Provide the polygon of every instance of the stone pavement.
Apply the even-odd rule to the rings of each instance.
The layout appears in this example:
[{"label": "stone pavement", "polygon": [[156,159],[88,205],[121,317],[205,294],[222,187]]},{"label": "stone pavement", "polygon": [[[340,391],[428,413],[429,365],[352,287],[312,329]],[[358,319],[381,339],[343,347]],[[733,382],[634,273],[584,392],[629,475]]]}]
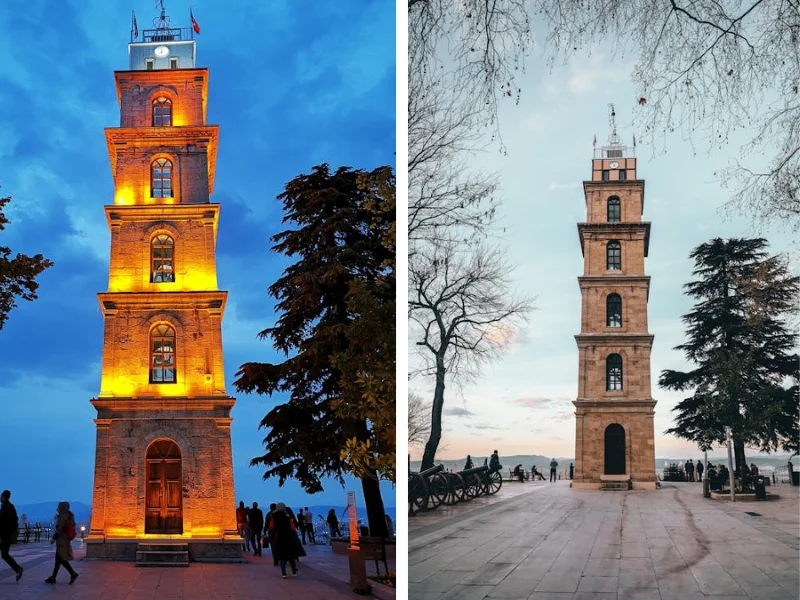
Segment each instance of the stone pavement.
[{"label": "stone pavement", "polygon": [[[699,600],[703,598],[753,600],[799,599],[800,571],[798,489],[783,484],[769,489],[784,496],[780,501],[729,504],[703,498],[700,484],[665,484],[662,490],[617,492],[570,490],[567,481],[544,485],[528,485],[528,493],[490,503],[455,514],[409,532],[409,599],[414,600],[481,600],[485,598],[579,600],[584,598],[686,600]],[[763,516],[750,516],[744,511],[756,512]]]},{"label": "stone pavement", "polygon": [[[52,571],[55,549],[48,543],[14,545],[10,553],[25,570],[23,578],[16,584],[13,571],[0,560],[0,600],[14,599],[37,600],[47,598],[93,600],[256,600],[307,600],[333,600],[357,598],[348,585],[348,564],[346,556],[333,553],[329,546],[307,546],[308,556],[301,559],[298,578],[292,578],[288,567],[289,578],[281,579],[279,567],[274,567],[268,549],[261,558],[246,552],[248,562],[243,564],[221,564],[191,563],[188,568],[136,568],[132,562],[83,561],[84,551],[76,540],[73,544],[76,559],[72,564],[80,576],[72,586],[68,586],[69,576],[61,568],[56,585],[45,584],[44,580]],[[368,573],[374,573],[374,563],[367,563]]]}]

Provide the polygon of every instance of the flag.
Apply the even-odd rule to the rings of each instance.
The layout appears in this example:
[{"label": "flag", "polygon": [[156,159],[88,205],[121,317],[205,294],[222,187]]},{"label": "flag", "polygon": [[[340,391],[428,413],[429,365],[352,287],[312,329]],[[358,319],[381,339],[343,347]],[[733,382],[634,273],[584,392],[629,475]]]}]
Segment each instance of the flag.
[{"label": "flag", "polygon": [[633,144],[634,148],[636,147],[636,143],[635,134],[633,136]]},{"label": "flag", "polygon": [[138,27],[134,11],[132,11],[132,34],[134,39],[137,39],[139,34]]},{"label": "flag", "polygon": [[191,9],[190,10],[190,15],[192,27],[195,33],[199,34],[201,30],[200,26],[199,25],[193,16]]},{"label": "flag", "polygon": [[597,139],[596,140],[596,136],[595,134],[593,141],[593,148],[596,147]]}]

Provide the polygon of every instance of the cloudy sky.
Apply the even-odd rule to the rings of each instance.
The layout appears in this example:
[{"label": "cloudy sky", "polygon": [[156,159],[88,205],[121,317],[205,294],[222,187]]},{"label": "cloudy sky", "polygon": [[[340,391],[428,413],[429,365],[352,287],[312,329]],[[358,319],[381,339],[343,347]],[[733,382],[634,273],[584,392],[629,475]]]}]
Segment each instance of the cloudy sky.
[{"label": "cloudy sky", "polygon": [[[724,218],[718,211],[728,197],[713,173],[740,155],[740,146],[750,139],[748,131],[732,140],[724,149],[709,151],[703,132],[695,135],[694,146],[679,132],[664,139],[667,151],[640,143],[644,136],[633,127],[637,97],[631,80],[632,60],[616,58],[600,47],[591,58],[581,58],[550,73],[539,51],[527,62],[527,72],[518,82],[523,94],[518,107],[513,96],[501,106],[500,130],[509,154],[503,157],[494,147],[475,159],[478,167],[501,173],[503,203],[500,227],[515,271],[517,292],[535,297],[535,311],[504,357],[484,371],[478,382],[459,389],[451,384],[446,391],[440,459],[459,458],[468,454],[487,456],[495,447],[503,454],[536,454],[574,457],[575,422],[573,401],[577,396],[578,350],[573,336],[580,331],[580,294],[577,277],[582,274],[583,264],[576,224],[586,218],[582,181],[591,178],[592,142],[596,134],[599,147],[609,139],[608,103],[616,103],[618,130],[626,145],[637,135],[638,178],[647,180],[643,219],[652,222],[649,256],[645,262],[646,273],[652,277],[649,304],[649,331],[655,335],[651,364],[653,398],[657,400],[655,420],[656,456],[698,457],[696,446],[662,433],[672,425],[671,409],[683,396],[657,389],[657,376],[662,370],[687,368],[681,353],[671,349],[685,340],[681,316],[689,311],[693,302],[683,294],[682,285],[690,280],[693,263],[688,256],[694,247],[714,237],[742,237],[756,234],[745,217]],[[792,236],[779,230],[764,232],[774,253],[791,250]],[[409,383],[410,389],[432,398],[430,383],[416,378]],[[420,458],[421,449],[411,455]]]},{"label": "cloudy sky", "polygon": [[[103,127],[120,125],[113,71],[127,69],[131,9],[135,9],[140,30],[148,27],[156,13],[152,0],[110,3],[106,0],[5,0],[0,11],[0,193],[14,197],[6,212],[12,223],[0,236],[0,242],[18,252],[44,254],[56,264],[40,278],[39,301],[19,305],[0,334],[0,396],[3,406],[3,462],[1,487],[11,487],[16,503],[59,500],[91,502],[96,413],[88,400],[99,393],[103,322],[95,294],[107,288],[110,239],[102,206],[113,202],[113,186]],[[237,499],[344,505],[345,493],[335,482],[322,494],[308,499],[292,481],[279,491],[275,482],[261,482],[261,470],[248,468],[249,459],[262,452],[259,420],[280,398],[236,395],[232,376],[242,362],[281,360],[268,343],[255,336],[277,319],[265,289],[277,278],[286,262],[269,252],[268,237],[280,230],[281,209],[275,198],[289,180],[323,162],[369,169],[395,162],[395,10],[392,2],[353,0],[325,3],[306,0],[217,2],[194,0],[191,8],[203,31],[197,38],[197,65],[210,67],[208,122],[221,125],[214,201],[222,205],[217,250],[219,287],[230,292],[223,327],[227,391],[237,397],[232,431]],[[185,0],[164,0],[174,25],[189,27],[189,3]],[[395,506],[393,488],[385,485],[385,504]],[[351,480],[347,489],[361,489]]]}]

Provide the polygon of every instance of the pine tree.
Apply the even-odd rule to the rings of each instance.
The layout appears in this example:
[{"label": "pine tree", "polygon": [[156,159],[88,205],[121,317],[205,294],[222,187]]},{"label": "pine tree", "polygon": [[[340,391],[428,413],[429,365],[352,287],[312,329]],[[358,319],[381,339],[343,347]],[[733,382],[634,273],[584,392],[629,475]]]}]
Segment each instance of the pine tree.
[{"label": "pine tree", "polygon": [[798,337],[787,324],[786,317],[795,312],[800,278],[791,276],[785,260],[780,256],[768,256],[766,239],[736,239],[724,240],[717,238],[699,246],[690,255],[695,261],[694,280],[684,286],[687,294],[697,300],[693,310],[682,318],[687,327],[688,342],[677,346],[696,367],[690,371],[663,370],[658,384],[665,389],[693,392],[673,409],[677,414],[675,426],[665,432],[697,443],[702,450],[725,441],[725,425],[732,428],[737,473],[742,477],[742,469],[746,466],[745,445],[768,452],[780,449],[794,453],[798,451],[800,432],[798,428],[798,355],[793,353]]},{"label": "pine tree", "polygon": [[342,452],[351,440],[365,443],[374,437],[370,422],[357,412],[342,411],[341,404],[348,396],[342,384],[344,372],[336,367],[332,358],[354,352],[355,347],[350,340],[359,305],[350,295],[355,285],[374,290],[394,252],[383,243],[386,230],[394,224],[394,211],[385,212],[374,210],[375,196],[358,185],[364,172],[342,167],[332,173],[328,165],[323,164],[287,183],[284,192],[277,198],[283,202],[285,230],[272,236],[273,250],[295,260],[269,288],[270,295],[276,298],[279,317],[275,325],[262,331],[258,336],[271,339],[275,348],[285,354],[286,360],[279,364],[248,363],[241,366],[234,384],[238,391],[265,394],[288,393],[289,400],[272,408],[262,420],[259,426],[269,431],[264,439],[265,454],[251,459],[251,464],[267,467],[263,478],[278,477],[281,485],[290,477],[297,479],[309,494],[323,490],[321,477],[330,476],[343,483],[343,473],[352,473],[361,479],[371,534],[385,537],[386,529],[378,476],[373,467],[357,470]]},{"label": "pine tree", "polygon": [[[44,258],[42,254],[31,256],[18,253],[15,257],[11,259],[11,248],[4,246],[0,246],[0,331],[7,320],[9,314],[16,306],[16,298],[31,301],[37,299],[36,291],[39,285],[35,278],[54,264],[49,260]],[[0,231],[4,230],[9,222],[2,209],[11,201],[11,197],[1,197],[0,202]]]}]

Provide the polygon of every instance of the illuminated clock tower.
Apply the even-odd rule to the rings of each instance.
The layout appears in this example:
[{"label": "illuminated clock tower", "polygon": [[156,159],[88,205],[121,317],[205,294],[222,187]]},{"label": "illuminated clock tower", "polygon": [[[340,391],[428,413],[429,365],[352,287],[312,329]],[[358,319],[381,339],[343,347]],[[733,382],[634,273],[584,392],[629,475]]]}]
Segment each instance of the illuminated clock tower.
[{"label": "illuminated clock tower", "polygon": [[635,150],[621,144],[617,134],[612,105],[612,132],[607,145],[596,151],[592,164],[592,178],[583,184],[587,211],[586,222],[577,224],[584,261],[584,274],[578,278],[582,297],[581,333],[575,336],[579,351],[578,397],[574,403],[576,410],[576,449],[573,488],[655,489],[654,408],[656,403],[651,394],[650,355],[654,337],[648,332],[647,309],[650,281],[644,270],[644,258],[648,255],[650,223],[642,221],[644,202],[644,180],[637,179]]},{"label": "illuminated clock tower", "polygon": [[221,327],[227,294],[217,288],[215,248],[220,205],[211,203],[219,126],[206,124],[208,68],[196,68],[193,29],[172,28],[163,10],[151,30],[132,31],[129,70],[114,72],[121,115],[119,127],[105,129],[115,190],[114,203],[105,207],[111,242],[108,291],[98,294],[104,321],[104,342],[100,393],[90,402],[97,409],[94,490],[86,557],[136,560],[145,564],[156,555],[155,560],[230,560],[242,556],[236,527],[230,427],[234,399],[225,392]]}]

